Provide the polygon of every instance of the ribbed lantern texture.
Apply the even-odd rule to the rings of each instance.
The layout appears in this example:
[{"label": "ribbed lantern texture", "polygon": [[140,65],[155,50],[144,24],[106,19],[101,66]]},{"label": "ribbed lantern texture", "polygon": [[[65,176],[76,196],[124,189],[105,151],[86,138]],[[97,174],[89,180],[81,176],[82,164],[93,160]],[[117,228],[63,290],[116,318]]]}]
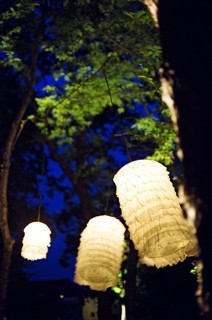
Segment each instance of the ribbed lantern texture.
[{"label": "ribbed lantern texture", "polygon": [[169,177],[169,174],[165,166],[153,160],[136,160],[126,165],[119,170],[114,177],[114,182],[116,185],[116,193],[118,197],[123,217],[128,225],[131,240],[133,241],[135,247],[138,251],[139,261],[149,266],[155,266],[159,268],[176,264],[180,261],[184,260],[189,256],[194,256],[197,252],[197,242],[194,231],[184,218],[179,202],[178,198]]},{"label": "ribbed lantern texture", "polygon": [[93,290],[104,291],[108,288],[117,284],[118,276],[121,266],[124,249],[124,237],[125,227],[117,218],[105,215],[100,215],[89,220],[88,224],[81,234],[80,239],[80,244],[78,250],[77,263],[76,261],[74,281],[81,285],[88,286]]},{"label": "ribbed lantern texture", "polygon": [[51,231],[46,224],[36,221],[38,222],[33,222],[26,226],[24,230],[25,235],[24,236],[22,243],[23,243],[22,247],[21,256],[26,259],[30,260],[34,260],[45,259],[47,255],[48,249],[50,245],[51,239],[50,237]]}]

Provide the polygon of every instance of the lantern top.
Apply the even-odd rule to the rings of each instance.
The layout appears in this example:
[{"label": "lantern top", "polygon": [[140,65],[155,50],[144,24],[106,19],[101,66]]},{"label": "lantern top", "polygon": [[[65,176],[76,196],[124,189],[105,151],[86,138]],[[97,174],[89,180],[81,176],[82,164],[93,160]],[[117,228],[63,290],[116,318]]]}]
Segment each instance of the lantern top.
[{"label": "lantern top", "polygon": [[38,221],[34,221],[36,222],[32,222],[29,224],[24,228],[24,232],[28,232],[33,229],[34,230],[36,230],[38,232],[49,232],[47,233],[51,234],[51,231],[46,224],[43,223]]},{"label": "lantern top", "polygon": [[115,175],[113,180],[115,181],[118,178],[123,174],[129,173],[132,174],[132,171],[136,169],[137,171],[138,169],[141,173],[151,172],[153,168],[154,170],[154,176],[157,172],[157,169],[159,173],[163,172],[167,172],[167,168],[165,166],[158,162],[154,160],[144,159],[140,160],[136,160],[129,163],[128,163],[119,169],[117,173]]},{"label": "lantern top", "polygon": [[125,228],[121,221],[114,217],[106,215],[102,215],[98,216],[91,218],[87,224],[88,227],[89,225],[89,228],[98,228],[99,231],[106,231],[109,229],[117,228],[116,229],[117,231],[124,232],[125,230]]}]

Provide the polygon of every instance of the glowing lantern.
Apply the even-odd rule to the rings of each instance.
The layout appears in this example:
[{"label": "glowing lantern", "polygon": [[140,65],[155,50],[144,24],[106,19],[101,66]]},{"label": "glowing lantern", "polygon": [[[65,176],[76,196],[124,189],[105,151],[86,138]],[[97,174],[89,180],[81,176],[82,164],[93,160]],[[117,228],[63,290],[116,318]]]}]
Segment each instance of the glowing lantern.
[{"label": "glowing lantern", "polygon": [[184,260],[189,256],[193,256],[197,254],[197,242],[194,231],[183,216],[179,201],[169,177],[167,169],[161,164],[152,160],[138,160],[130,163],[121,168],[114,177],[114,182],[116,185],[116,193],[119,199],[122,214],[128,226],[131,238],[135,247],[138,251],[139,261],[149,266],[155,266],[158,268],[176,264],[180,261]]},{"label": "glowing lantern", "polygon": [[75,282],[81,285],[89,286],[93,290],[104,291],[108,288],[117,284],[118,275],[120,271],[124,248],[124,236],[125,228],[121,222],[114,217],[103,215],[91,218],[86,227],[81,234],[75,271]]},{"label": "glowing lantern", "polygon": [[48,251],[48,246],[49,248],[51,240],[50,236],[51,232],[49,228],[48,228],[46,224],[39,222],[33,222],[31,223],[25,227],[24,232],[25,234],[22,242],[23,244],[21,254],[22,257],[29,260],[34,260],[45,259]]}]

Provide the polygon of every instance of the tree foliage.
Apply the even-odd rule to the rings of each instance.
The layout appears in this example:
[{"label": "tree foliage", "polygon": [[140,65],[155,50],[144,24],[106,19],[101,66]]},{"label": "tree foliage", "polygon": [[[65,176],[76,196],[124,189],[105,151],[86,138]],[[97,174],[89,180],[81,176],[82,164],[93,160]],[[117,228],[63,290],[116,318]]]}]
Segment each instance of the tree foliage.
[{"label": "tree foliage", "polygon": [[[157,29],[153,25],[150,16],[142,2],[134,1],[89,1],[85,0],[65,1],[44,0],[38,2],[24,0],[20,1],[8,1],[1,5],[3,10],[0,19],[0,44],[1,68],[7,80],[13,75],[19,83],[15,94],[21,102],[33,79],[33,91],[28,102],[28,107],[25,117],[30,124],[29,137],[23,136],[26,150],[18,149],[22,157],[18,164],[28,174],[33,169],[29,166],[37,156],[36,145],[46,144],[52,157],[62,168],[61,176],[56,178],[47,174],[49,196],[54,195],[55,190],[63,191],[65,204],[61,213],[56,216],[56,222],[60,230],[67,233],[65,254],[61,260],[64,266],[68,264],[71,254],[76,251],[79,239],[79,233],[87,221],[93,216],[106,213],[119,216],[120,212],[112,180],[115,173],[122,165],[132,160],[148,157],[159,161],[166,165],[174,163],[175,137],[167,108],[161,101],[158,72],[161,62],[161,51]],[[65,177],[68,181],[68,189],[63,182]],[[13,102],[18,111],[19,107],[18,102]],[[15,160],[12,155],[11,161]],[[36,166],[37,170],[40,162]]]},{"label": "tree foliage", "polygon": [[[157,74],[160,64],[161,53],[159,40],[156,28],[152,24],[151,18],[142,3],[134,1],[98,2],[94,4],[87,1],[67,1],[62,3],[57,1],[41,1],[37,3],[22,0],[19,4],[15,1],[8,4],[8,10],[3,13],[1,19],[2,32],[1,51],[5,58],[1,61],[4,67],[10,67],[12,72],[16,72],[25,89],[28,80],[32,55],[35,48],[38,52],[36,67],[36,82],[34,88],[34,94],[28,119],[33,121],[43,136],[54,145],[54,150],[57,155],[57,161],[62,158],[64,166],[71,172],[69,179],[79,191],[77,185],[80,177],[84,176],[83,172],[88,172],[84,180],[88,191],[92,181],[96,181],[96,186],[92,189],[98,189],[96,177],[100,168],[105,170],[107,162],[112,163],[106,149],[123,147],[120,155],[125,153],[126,143],[124,143],[122,131],[126,131],[127,147],[132,151],[134,157],[140,158],[150,156],[168,165],[173,161],[172,154],[175,147],[173,141],[174,137],[166,107],[161,104],[159,85]],[[113,124],[113,130],[107,128],[110,122]],[[12,61],[10,57],[15,58],[19,65]],[[110,181],[115,170],[108,176]],[[161,117],[160,108],[165,109]],[[96,150],[100,150],[100,159]],[[83,150],[80,157],[80,146]],[[95,158],[91,161],[91,157],[95,154]],[[139,143],[143,148],[138,148]],[[98,128],[98,122],[102,129]]]}]

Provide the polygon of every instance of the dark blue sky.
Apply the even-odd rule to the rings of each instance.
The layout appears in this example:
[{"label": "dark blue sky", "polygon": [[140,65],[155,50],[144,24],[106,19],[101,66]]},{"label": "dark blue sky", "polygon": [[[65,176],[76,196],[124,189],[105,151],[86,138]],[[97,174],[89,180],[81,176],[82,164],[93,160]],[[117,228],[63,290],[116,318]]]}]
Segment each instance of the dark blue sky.
[{"label": "dark blue sky", "polygon": [[[64,244],[65,235],[58,230],[56,226],[54,226],[54,237],[51,233],[51,245],[48,250],[47,258],[39,260],[33,261],[27,261],[27,266],[24,270],[30,275],[30,280],[48,280],[55,279],[68,278],[72,281],[73,276],[75,260],[72,261],[71,266],[65,268],[60,265],[59,260],[65,248],[65,242]],[[62,211],[64,205],[65,205],[62,193],[56,191],[52,198],[48,197],[47,192],[46,184],[47,178],[44,173],[43,177],[41,177],[41,186],[39,192],[43,198],[41,208],[41,215],[40,219],[42,223],[43,221],[42,212],[45,210],[49,215],[58,214]],[[54,176],[59,178],[61,174],[61,170],[58,164],[53,161],[49,161],[49,168]],[[69,189],[69,182],[64,178],[64,183]],[[51,230],[51,226],[45,222],[48,226]]]},{"label": "dark blue sky", "polygon": [[64,248],[65,248],[64,241],[64,235],[63,235],[58,232],[57,231],[56,237],[51,239],[51,246],[50,246],[48,251],[47,258],[45,259],[33,261],[29,261],[27,269],[26,268],[28,274],[32,274],[30,276],[30,280],[49,280],[56,279],[67,278],[71,280],[73,279],[74,265],[74,259],[72,265],[66,268],[64,268],[59,264],[59,260]]}]

